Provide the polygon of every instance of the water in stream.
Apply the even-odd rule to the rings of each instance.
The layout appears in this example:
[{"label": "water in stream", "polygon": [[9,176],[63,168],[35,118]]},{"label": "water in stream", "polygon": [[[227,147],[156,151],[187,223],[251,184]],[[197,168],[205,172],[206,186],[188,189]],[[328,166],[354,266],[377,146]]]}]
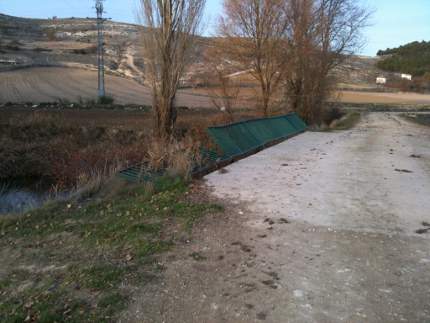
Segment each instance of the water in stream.
[{"label": "water in stream", "polygon": [[0,183],[0,215],[21,213],[42,206],[46,202],[50,195],[46,192],[39,192],[27,188],[13,187],[9,187]]}]

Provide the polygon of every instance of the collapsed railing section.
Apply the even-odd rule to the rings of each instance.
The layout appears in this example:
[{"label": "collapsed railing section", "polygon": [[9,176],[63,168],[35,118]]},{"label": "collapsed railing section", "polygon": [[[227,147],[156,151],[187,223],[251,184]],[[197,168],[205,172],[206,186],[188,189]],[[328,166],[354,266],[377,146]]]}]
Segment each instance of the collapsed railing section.
[{"label": "collapsed railing section", "polygon": [[[291,113],[286,115],[268,118],[254,119],[226,125],[222,126],[211,127],[207,130],[210,137],[216,145],[218,149],[213,150],[201,149],[203,163],[195,166],[193,172],[193,176],[198,177],[202,176],[218,168],[255,153],[280,142],[306,131],[307,126],[303,120],[295,113]],[[135,166],[120,172],[120,176],[129,181],[135,182],[152,181],[156,178],[162,176],[164,172],[149,173],[141,166]]]},{"label": "collapsed railing section", "polygon": [[239,157],[260,148],[264,148],[272,143],[289,138],[305,131],[308,126],[294,113],[276,117],[250,120],[222,126],[210,127],[208,132],[213,140],[220,148],[224,155],[217,156],[218,159],[225,160]]}]

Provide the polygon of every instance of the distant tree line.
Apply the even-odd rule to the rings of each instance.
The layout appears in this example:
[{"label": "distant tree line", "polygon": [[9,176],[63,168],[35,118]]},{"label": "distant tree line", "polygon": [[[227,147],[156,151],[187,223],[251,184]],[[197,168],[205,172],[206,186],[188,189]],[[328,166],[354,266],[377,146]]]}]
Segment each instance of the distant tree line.
[{"label": "distant tree line", "polygon": [[393,72],[405,73],[420,77],[430,73],[430,42],[423,41],[419,42],[416,41],[397,48],[382,50],[378,51],[377,55],[384,58],[378,62],[378,68],[386,71]]}]

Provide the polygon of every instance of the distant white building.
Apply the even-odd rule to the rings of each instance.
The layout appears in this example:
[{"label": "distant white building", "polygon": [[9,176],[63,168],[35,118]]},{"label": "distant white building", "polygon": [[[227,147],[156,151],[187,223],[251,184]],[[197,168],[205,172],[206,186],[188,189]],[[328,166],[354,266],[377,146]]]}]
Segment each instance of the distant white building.
[{"label": "distant white building", "polygon": [[412,81],[412,75],[408,74],[401,74],[401,78],[404,79],[411,81]]},{"label": "distant white building", "polygon": [[387,82],[387,78],[385,77],[379,76],[381,77],[377,77],[376,80],[376,84],[381,85],[385,85]]},{"label": "distant white building", "polygon": [[4,59],[0,58],[0,64],[11,65],[16,65],[19,63],[15,60],[11,59]]}]

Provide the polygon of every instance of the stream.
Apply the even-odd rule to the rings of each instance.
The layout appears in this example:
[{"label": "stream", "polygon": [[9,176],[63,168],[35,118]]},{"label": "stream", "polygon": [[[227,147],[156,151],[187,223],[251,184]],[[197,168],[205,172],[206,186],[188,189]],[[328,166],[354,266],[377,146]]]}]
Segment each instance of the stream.
[{"label": "stream", "polygon": [[16,214],[25,212],[42,206],[49,198],[50,194],[46,191],[38,191],[30,188],[17,186],[10,186],[0,183],[0,215],[11,214]]}]

